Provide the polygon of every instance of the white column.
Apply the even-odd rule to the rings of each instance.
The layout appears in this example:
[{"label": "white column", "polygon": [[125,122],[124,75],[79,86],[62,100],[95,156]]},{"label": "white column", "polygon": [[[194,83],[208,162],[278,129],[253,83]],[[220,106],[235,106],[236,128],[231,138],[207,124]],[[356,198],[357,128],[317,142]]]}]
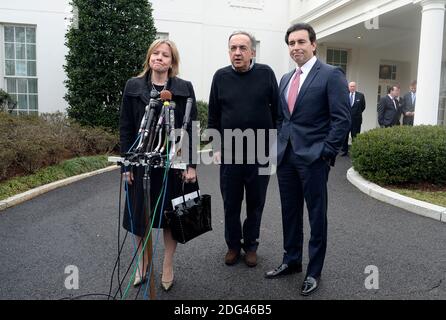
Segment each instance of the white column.
[{"label": "white column", "polygon": [[446,0],[423,0],[418,2],[422,5],[422,19],[417,82],[417,98],[414,123],[416,125],[426,124],[427,125],[437,125],[438,121],[439,95],[440,91],[441,69],[443,46],[444,21]]}]

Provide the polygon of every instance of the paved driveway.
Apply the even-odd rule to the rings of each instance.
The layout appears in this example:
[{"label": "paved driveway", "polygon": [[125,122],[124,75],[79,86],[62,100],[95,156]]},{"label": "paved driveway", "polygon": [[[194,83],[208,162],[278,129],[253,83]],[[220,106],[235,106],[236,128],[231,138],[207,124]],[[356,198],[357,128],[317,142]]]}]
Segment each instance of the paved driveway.
[{"label": "paved driveway", "polygon": [[[92,293],[108,293],[111,273],[117,252],[119,171],[114,171],[72,184],[0,213],[0,299],[55,299]],[[351,165],[349,159],[341,158],[330,174],[329,189],[329,243],[321,288],[311,299],[446,299],[446,224],[412,214],[370,198],[360,192],[345,179],[346,171]],[[281,279],[269,280],[263,278],[263,273],[282,262],[282,227],[276,175],[271,179],[262,224],[258,267],[251,269],[241,263],[231,267],[226,266],[223,260],[225,252],[222,203],[218,185],[218,167],[202,167],[198,168],[201,190],[213,196],[213,230],[185,245],[178,245],[175,269],[176,284],[168,294],[157,290],[157,299],[304,299],[298,294],[303,274],[289,276]],[[75,265],[79,270],[79,290],[70,291],[65,288],[65,267]],[[367,275],[363,272],[370,264],[379,268],[379,290],[369,290],[364,286]],[[163,246],[160,233],[155,264],[155,273],[158,290]],[[130,258],[132,243],[128,240],[122,261],[121,276]],[[131,287],[129,298],[134,298],[137,291]],[[308,241],[308,223],[306,218],[305,240]],[[304,268],[309,256],[304,251]]]}]

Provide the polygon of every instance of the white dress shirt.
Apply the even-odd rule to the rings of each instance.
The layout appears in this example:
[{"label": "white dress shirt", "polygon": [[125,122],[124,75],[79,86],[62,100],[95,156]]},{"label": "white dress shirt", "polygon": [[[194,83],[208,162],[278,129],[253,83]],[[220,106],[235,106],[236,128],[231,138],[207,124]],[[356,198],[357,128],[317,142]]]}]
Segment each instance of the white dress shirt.
[{"label": "white dress shirt", "polygon": [[398,109],[396,103],[395,98],[393,98],[389,93],[388,95],[391,99],[393,103],[396,110]]},{"label": "white dress shirt", "polygon": [[[300,68],[302,73],[301,73],[300,77],[299,92],[302,87],[308,75],[315,64],[317,60],[316,56],[314,56],[308,61]],[[298,67],[296,67],[296,69],[292,77],[291,77],[289,82],[285,91],[285,100],[288,101],[289,92],[292,80],[295,75],[297,71]]]},{"label": "white dress shirt", "polygon": [[350,103],[351,101],[351,107],[354,105],[356,96],[356,90],[355,92],[351,93],[353,92],[350,92],[350,96],[351,98]]}]

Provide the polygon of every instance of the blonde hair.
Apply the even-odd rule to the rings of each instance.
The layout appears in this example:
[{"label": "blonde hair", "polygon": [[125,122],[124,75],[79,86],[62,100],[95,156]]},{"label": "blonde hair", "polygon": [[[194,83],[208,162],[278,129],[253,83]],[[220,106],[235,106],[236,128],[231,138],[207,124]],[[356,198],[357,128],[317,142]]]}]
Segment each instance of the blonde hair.
[{"label": "blonde hair", "polygon": [[145,59],[143,71],[137,77],[143,77],[149,72],[151,72],[150,63],[150,58],[154,51],[158,47],[162,44],[166,44],[170,47],[171,51],[172,61],[172,65],[168,72],[168,77],[173,78],[179,74],[179,67],[180,59],[178,50],[176,46],[173,41],[164,39],[157,39],[151,44],[147,52],[146,59]]}]

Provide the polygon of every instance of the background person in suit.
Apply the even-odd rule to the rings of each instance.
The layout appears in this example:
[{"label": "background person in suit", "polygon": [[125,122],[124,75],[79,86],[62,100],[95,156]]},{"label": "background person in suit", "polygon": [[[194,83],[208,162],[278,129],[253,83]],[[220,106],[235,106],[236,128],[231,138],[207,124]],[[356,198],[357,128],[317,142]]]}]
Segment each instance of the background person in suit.
[{"label": "background person in suit", "polygon": [[303,240],[303,211],[304,199],[307,205],[311,232],[309,244],[309,262],[300,294],[306,296],[314,292],[318,287],[325,257],[327,242],[327,183],[329,171],[351,125],[351,108],[349,104],[347,80],[342,69],[322,63],[315,57],[316,47],[316,35],[311,25],[300,23],[290,27],[287,31],[285,38],[291,58],[296,62],[297,68],[282,77],[279,88],[278,131],[277,148],[278,178],[282,209],[282,217],[284,248],[283,264],[273,270],[266,272],[265,278],[273,278],[294,272],[302,272]]},{"label": "background person in suit", "polygon": [[410,87],[410,91],[404,95],[403,100],[402,110],[401,110],[403,114],[403,125],[406,125],[413,126],[414,120],[415,111],[416,97],[417,81],[415,80],[411,82]]},{"label": "background person in suit", "polygon": [[[366,107],[365,96],[360,92],[356,91],[357,86],[355,82],[349,82],[349,98],[351,109],[351,113],[352,123],[350,131],[351,132],[352,140],[361,132],[362,118],[362,114]],[[342,153],[341,156],[348,156],[348,146],[349,134],[347,133],[342,149]]]},{"label": "background person in suit", "polygon": [[398,86],[394,85],[388,89],[388,94],[380,99],[378,106],[378,122],[381,127],[391,127],[396,125],[400,125],[400,120],[401,112],[400,108],[399,103],[396,99],[400,94],[400,90]]}]

